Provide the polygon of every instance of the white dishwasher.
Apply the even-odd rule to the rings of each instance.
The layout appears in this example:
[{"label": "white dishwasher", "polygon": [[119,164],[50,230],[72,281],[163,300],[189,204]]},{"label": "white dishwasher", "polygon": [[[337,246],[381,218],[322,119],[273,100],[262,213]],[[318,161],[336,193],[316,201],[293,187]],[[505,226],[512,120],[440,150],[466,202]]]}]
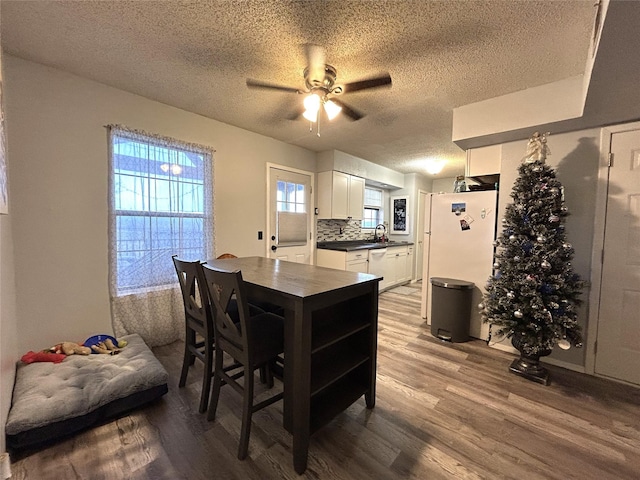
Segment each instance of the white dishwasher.
[{"label": "white dishwasher", "polygon": [[[368,268],[368,273],[383,277],[387,276],[385,266],[386,264],[385,259],[387,252],[387,248],[374,248],[368,250],[368,261],[369,259]],[[379,290],[381,290],[387,286],[388,280],[383,279],[379,285]]]}]

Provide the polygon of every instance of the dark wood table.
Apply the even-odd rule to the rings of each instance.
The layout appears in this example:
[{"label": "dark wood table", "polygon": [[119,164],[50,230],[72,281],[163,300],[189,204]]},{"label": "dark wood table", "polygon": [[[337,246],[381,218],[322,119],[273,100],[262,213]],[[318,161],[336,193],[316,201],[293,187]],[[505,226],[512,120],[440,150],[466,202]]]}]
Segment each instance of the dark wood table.
[{"label": "dark wood table", "polygon": [[373,408],[375,403],[378,297],[378,284],[382,277],[259,257],[239,258],[207,261],[209,265],[228,270],[241,270],[247,289],[247,294],[253,299],[283,306],[285,314],[284,426],[293,435],[293,456],[295,471],[300,474],[306,470],[310,435],[364,395],[367,408]]}]

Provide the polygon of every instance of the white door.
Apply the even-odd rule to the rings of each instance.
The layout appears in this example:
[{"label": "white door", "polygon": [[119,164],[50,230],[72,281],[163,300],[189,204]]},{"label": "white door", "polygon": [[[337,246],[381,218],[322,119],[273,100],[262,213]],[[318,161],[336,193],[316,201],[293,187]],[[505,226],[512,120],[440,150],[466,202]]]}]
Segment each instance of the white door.
[{"label": "white door", "polygon": [[425,247],[424,243],[425,221],[425,209],[426,201],[430,194],[426,192],[419,190],[418,201],[417,223],[416,234],[416,247],[414,251],[415,273],[415,281],[420,281],[423,277],[423,263]]},{"label": "white door", "polygon": [[640,130],[612,134],[611,149],[613,156],[613,164],[609,172],[609,178],[602,272],[595,367],[596,373],[640,385]]},{"label": "white door", "polygon": [[281,168],[269,167],[268,211],[269,219],[269,226],[267,242],[268,249],[267,253],[268,257],[300,263],[311,264],[313,247],[312,230],[313,213],[312,206],[311,187],[313,174],[306,172],[285,170]]}]

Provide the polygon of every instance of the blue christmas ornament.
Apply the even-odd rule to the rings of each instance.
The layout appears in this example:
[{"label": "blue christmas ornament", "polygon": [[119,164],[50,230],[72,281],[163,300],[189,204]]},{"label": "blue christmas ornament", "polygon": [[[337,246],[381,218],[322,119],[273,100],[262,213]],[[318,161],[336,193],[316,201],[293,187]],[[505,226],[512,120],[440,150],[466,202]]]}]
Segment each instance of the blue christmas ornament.
[{"label": "blue christmas ornament", "polygon": [[533,248],[533,244],[532,243],[527,241],[522,244],[522,248],[526,253],[530,253]]}]

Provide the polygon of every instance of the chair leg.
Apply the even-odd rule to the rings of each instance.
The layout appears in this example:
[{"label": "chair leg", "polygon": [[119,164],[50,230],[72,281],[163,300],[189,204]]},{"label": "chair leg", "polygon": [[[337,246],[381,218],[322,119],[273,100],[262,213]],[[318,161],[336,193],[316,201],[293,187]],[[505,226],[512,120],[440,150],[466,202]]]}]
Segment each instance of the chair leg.
[{"label": "chair leg", "polygon": [[274,361],[270,361],[264,365],[266,376],[265,382],[267,386],[267,388],[271,389],[274,385],[273,366]]},{"label": "chair leg", "polygon": [[200,404],[199,409],[199,413],[204,413],[207,409],[211,387],[212,375],[214,367],[213,362],[214,346],[210,344],[205,346],[204,370]]},{"label": "chair leg", "polygon": [[246,458],[248,451],[253,405],[254,379],[254,372],[249,366],[245,365],[244,368],[244,377],[243,400],[242,423],[240,441],[238,452],[238,459],[243,460]]},{"label": "chair leg", "polygon": [[211,395],[209,407],[208,409],[207,420],[210,421],[214,420],[215,418],[220,392],[222,384],[222,379],[220,374],[223,368],[223,353],[221,349],[216,349],[215,354],[215,360],[213,384],[213,390]]},{"label": "chair leg", "polygon": [[189,366],[193,365],[195,361],[195,356],[191,352],[189,346],[195,344],[195,332],[191,329],[187,327],[185,337],[185,348],[184,353],[183,364],[179,382],[179,387],[181,388],[185,386],[189,368]]}]

